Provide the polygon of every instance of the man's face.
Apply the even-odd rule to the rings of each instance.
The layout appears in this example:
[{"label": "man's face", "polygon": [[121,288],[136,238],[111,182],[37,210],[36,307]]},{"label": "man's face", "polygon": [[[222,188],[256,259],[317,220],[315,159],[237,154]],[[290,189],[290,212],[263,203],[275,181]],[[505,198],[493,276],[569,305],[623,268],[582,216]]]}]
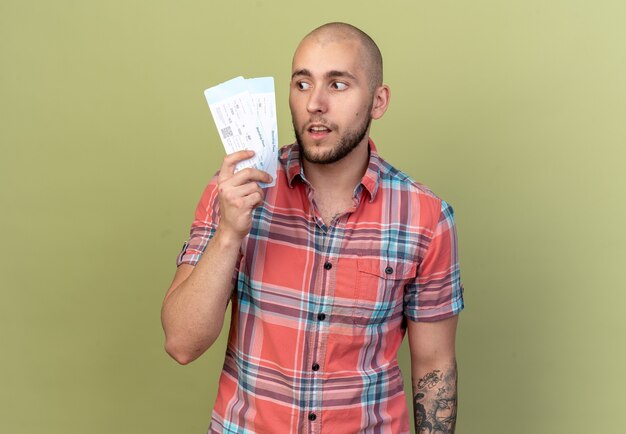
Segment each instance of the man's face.
[{"label": "man's face", "polygon": [[343,40],[321,43],[312,37],[303,41],[296,52],[293,62],[289,101],[296,138],[301,147],[304,158],[310,162],[321,164],[328,164],[338,161],[347,155],[359,145],[367,142],[367,133],[371,120],[373,97],[369,87],[367,71],[362,62],[363,53],[358,42],[354,40]]}]

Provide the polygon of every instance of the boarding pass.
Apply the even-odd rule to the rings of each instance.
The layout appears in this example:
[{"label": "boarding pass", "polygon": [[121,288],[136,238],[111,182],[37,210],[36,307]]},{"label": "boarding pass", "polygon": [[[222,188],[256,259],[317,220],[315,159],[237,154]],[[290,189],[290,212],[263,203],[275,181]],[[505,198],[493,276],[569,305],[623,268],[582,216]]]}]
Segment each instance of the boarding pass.
[{"label": "boarding pass", "polygon": [[239,162],[235,170],[251,167],[265,171],[272,176],[272,182],[268,184],[260,184],[264,187],[269,187],[275,184],[277,168],[278,140],[274,82],[273,77],[249,78],[237,77],[205,90],[204,93],[220,137],[227,154],[243,150],[252,150],[256,153],[253,158]]}]

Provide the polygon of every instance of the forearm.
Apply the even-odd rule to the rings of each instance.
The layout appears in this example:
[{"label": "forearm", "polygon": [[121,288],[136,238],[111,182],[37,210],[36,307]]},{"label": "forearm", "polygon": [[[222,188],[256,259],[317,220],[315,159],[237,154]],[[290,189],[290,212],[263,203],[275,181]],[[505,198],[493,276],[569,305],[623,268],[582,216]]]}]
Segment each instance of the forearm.
[{"label": "forearm", "polygon": [[415,428],[416,434],[453,434],[455,430],[457,409],[457,373],[456,362],[454,358],[437,361],[431,361],[427,363],[414,363],[412,375],[414,415],[415,419]]},{"label": "forearm", "polygon": [[166,339],[166,351],[179,362],[185,364],[194,360],[210,347],[218,337],[223,326],[225,311],[232,292],[232,277],[239,258],[240,240],[222,233],[219,228],[214,237],[210,240],[202,257],[189,276],[170,291],[163,302],[161,317]]}]

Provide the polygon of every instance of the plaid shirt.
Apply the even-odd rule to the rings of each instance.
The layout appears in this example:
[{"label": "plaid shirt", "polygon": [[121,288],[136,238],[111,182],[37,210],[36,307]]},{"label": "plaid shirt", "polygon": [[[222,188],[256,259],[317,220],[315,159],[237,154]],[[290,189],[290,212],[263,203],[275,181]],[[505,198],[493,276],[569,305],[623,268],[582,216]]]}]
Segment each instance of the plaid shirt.
[{"label": "plaid shirt", "polygon": [[[370,162],[362,181],[354,190],[353,206],[326,226],[313,202],[313,189],[304,176],[297,144],[281,148],[277,185],[266,190],[265,203],[254,211],[251,231],[242,243],[241,258],[234,280],[230,334],[210,429],[211,433],[410,433],[409,421],[401,373],[397,363],[397,352],[406,331],[405,321],[436,321],[458,314],[463,308],[463,290],[460,280],[455,229],[452,208],[430,191],[384,161],[370,141]],[[189,240],[178,259],[178,264],[196,264],[217,227],[220,218],[215,177],[206,188],[198,205]]]}]

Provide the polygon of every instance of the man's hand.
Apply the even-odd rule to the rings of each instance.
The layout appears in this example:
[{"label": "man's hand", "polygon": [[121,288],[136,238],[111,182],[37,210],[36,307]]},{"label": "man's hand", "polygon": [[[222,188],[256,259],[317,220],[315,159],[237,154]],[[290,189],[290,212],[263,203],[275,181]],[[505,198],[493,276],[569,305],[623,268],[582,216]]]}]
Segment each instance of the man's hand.
[{"label": "man's hand", "polygon": [[264,201],[264,193],[258,182],[270,183],[272,179],[268,173],[257,169],[249,168],[234,172],[236,164],[255,155],[253,151],[246,150],[233,153],[225,157],[218,176],[218,195],[220,206],[220,222],[217,229],[225,237],[240,241],[250,232],[252,221],[252,211]]},{"label": "man's hand", "polygon": [[239,260],[241,241],[250,231],[252,218],[252,210],[261,204],[265,194],[256,182],[271,182],[271,176],[263,171],[247,168],[234,174],[235,167],[237,163],[253,156],[253,151],[241,151],[225,156],[218,179],[218,195],[220,211],[220,221],[215,235],[209,242],[201,258],[195,267],[184,263],[178,268],[163,303],[162,314],[162,321],[166,337],[166,351],[181,364],[186,364],[194,360],[215,342],[223,327],[225,310],[232,292],[232,277]]}]

